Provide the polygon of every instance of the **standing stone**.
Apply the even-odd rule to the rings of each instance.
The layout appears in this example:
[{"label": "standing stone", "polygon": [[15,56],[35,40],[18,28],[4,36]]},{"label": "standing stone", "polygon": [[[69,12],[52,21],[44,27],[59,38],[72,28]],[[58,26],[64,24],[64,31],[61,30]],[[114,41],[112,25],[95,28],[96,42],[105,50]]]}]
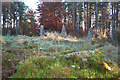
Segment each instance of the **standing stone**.
[{"label": "standing stone", "polygon": [[62,30],[61,34],[62,33],[64,35],[66,35],[65,25],[63,25]]},{"label": "standing stone", "polygon": [[40,35],[41,37],[44,33],[44,26],[42,24],[40,27]]},{"label": "standing stone", "polygon": [[89,37],[92,41],[93,33],[92,27],[91,26],[88,32],[88,37],[87,37],[89,41]]},{"label": "standing stone", "polygon": [[8,36],[12,35],[11,34],[11,30],[8,30],[7,35]]}]

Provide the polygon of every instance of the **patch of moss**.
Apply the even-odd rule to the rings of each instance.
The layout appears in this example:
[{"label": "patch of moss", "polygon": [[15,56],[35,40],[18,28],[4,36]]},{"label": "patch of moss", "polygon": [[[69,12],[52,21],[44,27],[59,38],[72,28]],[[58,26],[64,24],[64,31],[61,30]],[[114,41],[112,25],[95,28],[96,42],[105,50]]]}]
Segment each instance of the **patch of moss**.
[{"label": "patch of moss", "polygon": [[106,44],[102,43],[101,43],[97,46],[100,47],[102,47]]},{"label": "patch of moss", "polygon": [[91,43],[93,46],[96,42],[95,41],[91,41]]},{"label": "patch of moss", "polygon": [[67,50],[62,52],[62,54],[66,54],[74,52],[77,52],[77,50],[73,49],[75,50]]}]

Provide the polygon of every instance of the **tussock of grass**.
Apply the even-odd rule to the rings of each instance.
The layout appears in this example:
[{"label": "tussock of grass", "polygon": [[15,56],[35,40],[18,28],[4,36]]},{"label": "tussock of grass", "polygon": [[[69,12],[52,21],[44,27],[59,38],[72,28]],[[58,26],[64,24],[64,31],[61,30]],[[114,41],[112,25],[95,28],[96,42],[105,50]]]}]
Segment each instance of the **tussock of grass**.
[{"label": "tussock of grass", "polygon": [[63,51],[62,54],[66,54],[74,52],[77,52],[77,50],[73,49],[75,50],[71,50]]}]

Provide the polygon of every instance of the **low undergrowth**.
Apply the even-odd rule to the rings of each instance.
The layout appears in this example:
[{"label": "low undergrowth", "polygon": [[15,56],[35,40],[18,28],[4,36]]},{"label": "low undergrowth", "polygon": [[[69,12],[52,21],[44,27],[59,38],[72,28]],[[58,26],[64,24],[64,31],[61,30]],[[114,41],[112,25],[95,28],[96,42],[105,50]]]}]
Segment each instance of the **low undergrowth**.
[{"label": "low undergrowth", "polygon": [[[83,61],[80,57],[76,55],[72,55],[68,58],[66,58],[63,56],[59,57],[61,58],[44,57],[32,57],[31,59],[31,57],[23,64],[22,62],[20,65],[17,73],[10,78],[118,78],[118,68],[117,64],[111,61],[105,60],[102,60],[105,58],[102,56],[99,57],[98,55],[103,54],[102,51],[98,50],[95,50],[95,52],[94,56],[97,56],[96,58],[93,58],[93,56],[91,56],[86,60],[88,61]],[[109,70],[101,64],[104,61],[104,63],[108,64],[112,70]]]},{"label": "low undergrowth", "polygon": [[[3,36],[3,38],[6,43],[5,45],[3,42],[2,47],[2,70],[3,74],[2,77],[5,78],[11,77],[12,78],[77,78],[96,78],[100,77],[101,78],[114,77],[118,77],[118,65],[116,64],[118,61],[118,57],[117,52],[118,54],[118,48],[106,42],[97,42],[95,41],[91,42],[86,40],[86,37],[82,38],[79,38],[79,39],[75,37],[69,36],[64,37],[58,34],[52,33],[48,33],[50,34],[46,37],[41,37],[41,38],[36,36],[32,37],[24,36],[20,35],[16,36]],[[75,55],[70,57],[71,58],[65,58],[64,55],[75,52],[83,51],[86,51],[91,50],[91,51],[95,50],[96,54],[90,57],[87,57],[87,61],[83,61],[82,59]],[[110,66],[111,69],[113,69],[113,71],[110,71],[104,67],[103,66],[104,62],[105,63]],[[42,56],[47,56],[45,57],[40,57]],[[100,54],[97,53],[100,52]]]}]

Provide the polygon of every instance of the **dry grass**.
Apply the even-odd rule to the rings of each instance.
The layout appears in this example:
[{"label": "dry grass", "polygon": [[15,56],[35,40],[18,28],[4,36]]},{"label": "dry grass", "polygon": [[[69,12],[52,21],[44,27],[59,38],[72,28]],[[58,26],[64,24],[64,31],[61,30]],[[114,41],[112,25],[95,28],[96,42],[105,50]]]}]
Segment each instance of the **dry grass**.
[{"label": "dry grass", "polygon": [[[73,37],[69,35],[65,36],[66,35],[59,34],[56,32],[50,32],[52,33],[47,32],[46,35],[48,36],[42,36],[42,39],[46,39],[57,40],[67,40],[73,42],[77,42],[81,40],[79,39],[78,39],[75,37]],[[64,36],[64,37],[63,38],[63,36]]]},{"label": "dry grass", "polygon": [[6,44],[5,40],[1,37],[3,36],[0,36],[0,39],[1,43]]},{"label": "dry grass", "polygon": [[[49,38],[54,42],[56,43],[54,44],[50,46],[52,47],[49,47],[47,51],[54,52],[58,52],[63,51],[63,48],[65,51],[66,46],[67,46],[71,49],[75,49],[79,51],[83,50],[81,51],[95,49],[96,48],[101,49],[105,52],[105,56],[110,59],[114,61],[118,61],[118,49],[119,48],[115,47],[109,43],[105,42],[105,44],[101,47],[98,46],[102,43],[96,43],[93,45],[92,46],[90,41],[89,40],[88,42],[86,37],[84,37],[80,39],[75,38],[77,37],[68,36],[70,35],[66,36],[62,36],[62,35],[55,32],[56,33],[46,33],[49,34],[45,37],[43,37],[43,41],[45,39],[49,39]],[[66,42],[64,42],[64,44],[57,43],[55,42],[58,41],[62,41],[66,40],[70,42],[67,42],[67,45]],[[99,35],[98,40],[104,39],[102,38],[106,38],[105,34],[104,36],[100,36]],[[81,42],[82,40],[83,44],[78,43]],[[62,47],[59,47],[59,45],[62,45]],[[56,45],[55,48],[53,45]],[[95,39],[94,37],[93,39]]]}]

